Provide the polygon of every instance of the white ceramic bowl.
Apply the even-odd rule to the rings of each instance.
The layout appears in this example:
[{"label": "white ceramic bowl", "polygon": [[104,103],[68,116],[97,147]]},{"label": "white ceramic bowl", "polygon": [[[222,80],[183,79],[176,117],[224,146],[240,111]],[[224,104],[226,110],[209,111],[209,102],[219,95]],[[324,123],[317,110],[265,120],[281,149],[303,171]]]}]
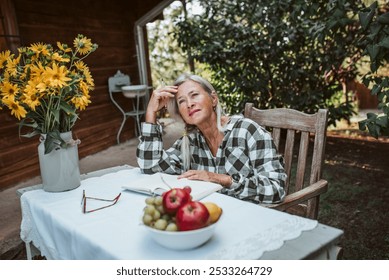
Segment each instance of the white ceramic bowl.
[{"label": "white ceramic bowl", "polygon": [[200,229],[188,231],[176,231],[174,232],[158,230],[145,225],[150,237],[157,243],[162,246],[169,249],[180,250],[187,250],[195,248],[203,244],[209,240],[212,236],[218,223],[218,222]]}]

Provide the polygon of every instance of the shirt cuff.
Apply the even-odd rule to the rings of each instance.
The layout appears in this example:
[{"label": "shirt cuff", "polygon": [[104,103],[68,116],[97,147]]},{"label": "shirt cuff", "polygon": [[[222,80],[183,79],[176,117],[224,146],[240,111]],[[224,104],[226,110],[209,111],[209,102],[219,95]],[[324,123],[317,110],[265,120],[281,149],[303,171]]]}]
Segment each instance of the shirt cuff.
[{"label": "shirt cuff", "polygon": [[242,182],[243,184],[244,178],[238,173],[231,175],[232,179],[232,182],[229,188],[232,189],[236,189],[241,186]]},{"label": "shirt cuff", "polygon": [[142,122],[141,126],[141,132],[142,136],[149,137],[161,137],[162,135],[162,126],[159,124],[155,124],[144,122]]}]

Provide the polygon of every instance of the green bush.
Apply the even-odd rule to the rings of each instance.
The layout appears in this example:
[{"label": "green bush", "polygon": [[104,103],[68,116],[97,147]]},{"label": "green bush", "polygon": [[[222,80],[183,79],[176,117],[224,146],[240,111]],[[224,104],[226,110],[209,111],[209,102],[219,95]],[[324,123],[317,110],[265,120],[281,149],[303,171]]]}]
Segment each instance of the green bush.
[{"label": "green bush", "polygon": [[212,81],[218,91],[228,113],[242,112],[245,103],[249,101],[261,108],[288,107],[311,113],[315,112],[320,108],[329,108],[329,123],[334,125],[336,120],[350,118],[353,113],[353,107],[344,94],[340,99],[335,97],[342,93],[342,82],[355,77],[357,73],[355,61],[351,60],[359,51],[356,42],[359,33],[357,13],[362,7],[361,1],[349,0],[316,1],[264,0],[259,1],[245,0],[198,0],[204,9],[204,14],[181,18],[176,22],[178,29],[176,37],[184,51],[190,52],[195,61],[207,64],[212,73]]}]

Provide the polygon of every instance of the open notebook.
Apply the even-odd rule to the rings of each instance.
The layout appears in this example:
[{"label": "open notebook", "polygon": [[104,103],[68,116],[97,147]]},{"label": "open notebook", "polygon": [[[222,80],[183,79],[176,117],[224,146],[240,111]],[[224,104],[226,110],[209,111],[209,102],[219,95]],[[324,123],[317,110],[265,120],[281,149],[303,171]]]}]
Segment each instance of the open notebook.
[{"label": "open notebook", "polygon": [[190,186],[192,190],[191,195],[193,200],[200,200],[213,193],[223,188],[221,185],[215,183],[200,181],[184,179],[177,179],[178,175],[172,175],[161,173],[157,173],[150,175],[142,174],[139,179],[127,183],[122,189],[141,193],[149,195],[160,195],[164,192],[169,190],[169,186],[173,188],[181,188],[185,186]]}]

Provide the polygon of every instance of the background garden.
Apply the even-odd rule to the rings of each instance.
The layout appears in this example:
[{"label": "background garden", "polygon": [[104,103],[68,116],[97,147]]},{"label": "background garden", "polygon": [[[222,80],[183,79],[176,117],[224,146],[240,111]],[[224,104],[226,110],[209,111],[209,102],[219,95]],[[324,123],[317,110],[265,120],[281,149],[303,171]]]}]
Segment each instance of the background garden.
[{"label": "background garden", "polygon": [[148,25],[149,48],[153,82],[156,86],[173,82],[177,75],[185,71],[195,72],[210,79],[217,89],[227,112],[232,113],[242,112],[246,101],[254,102],[259,108],[288,107],[307,112],[314,112],[319,108],[329,108],[329,125],[336,125],[336,121],[349,120],[358,110],[355,93],[355,83],[370,89],[372,94],[378,98],[383,116],[369,115],[368,128],[373,135],[388,135],[389,67],[389,3],[384,0],[377,1],[365,0],[297,1],[283,0],[243,1],[221,0],[186,0],[182,4],[175,1],[164,13],[165,20],[160,20]]}]

